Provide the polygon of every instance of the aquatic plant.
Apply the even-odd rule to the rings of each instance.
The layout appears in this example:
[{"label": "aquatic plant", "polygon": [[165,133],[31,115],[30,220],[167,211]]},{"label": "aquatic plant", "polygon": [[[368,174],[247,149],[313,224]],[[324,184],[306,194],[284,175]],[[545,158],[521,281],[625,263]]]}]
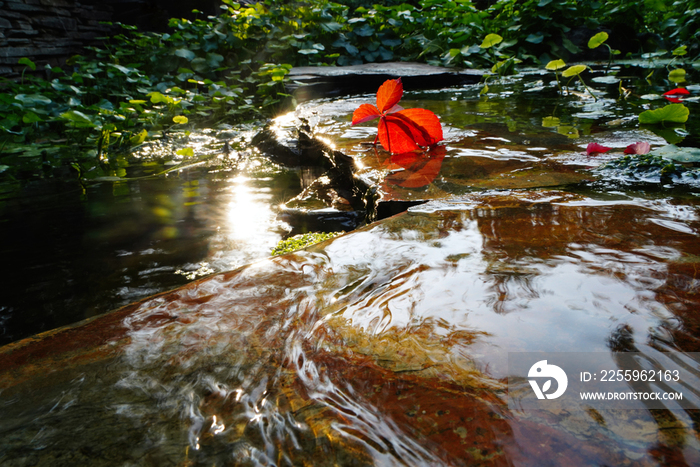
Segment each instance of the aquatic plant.
[{"label": "aquatic plant", "polygon": [[566,63],[560,59],[556,59],[558,60],[553,60],[547,63],[545,67],[547,70],[554,71],[558,87],[561,95],[563,95],[563,91],[560,84],[558,70],[562,69],[566,67]]},{"label": "aquatic plant", "polygon": [[321,242],[335,237],[344,233],[343,231],[325,233],[321,232],[311,232],[294,236],[286,239],[280,240],[276,246],[271,250],[271,256],[277,256],[293,252]]},{"label": "aquatic plant", "polygon": [[608,63],[606,69],[606,74],[609,69],[610,65],[612,61],[612,57],[621,53],[620,50],[615,50],[610,47],[606,42],[609,36],[606,32],[599,32],[590,38],[588,42],[588,47],[591,49],[595,49],[601,45],[605,45],[608,49],[609,53],[609,58]]},{"label": "aquatic plant", "polygon": [[[593,98],[597,101],[596,97],[583,80],[580,74],[588,68],[586,65],[573,65],[568,68],[562,72],[562,76],[565,77],[570,78],[569,84],[574,77],[578,77],[579,80],[583,86]],[[568,82],[567,84],[567,90],[568,88]]]},{"label": "aquatic plant", "polygon": [[[662,0],[642,9],[637,1],[579,2],[572,0],[502,0],[486,7],[467,1],[418,0],[412,3],[374,5],[368,0],[358,7],[318,0],[289,3],[265,0],[252,6],[223,0],[221,16],[195,20],[171,19],[168,33],[141,33],[131,26],[121,25],[122,32],[104,40],[104,46],[89,48],[85,55],[73,57],[63,67],[42,66],[25,57],[18,62],[25,67],[18,82],[0,79],[0,143],[3,179],[61,176],[88,177],[114,176],[117,159],[145,141],[187,131],[175,117],[186,117],[190,126],[234,123],[269,117],[291,100],[283,85],[292,65],[345,65],[393,60],[420,61],[432,64],[478,68],[488,66],[497,74],[509,73],[518,59],[531,64],[545,63],[555,56],[567,61],[581,51],[570,39],[571,31],[584,26],[591,30],[612,29],[617,23],[665,39],[676,60],[692,61],[698,52],[697,2]],[[684,77],[682,67],[669,71],[669,79],[676,82]],[[646,47],[659,57],[658,41]]]},{"label": "aquatic plant", "polygon": [[684,123],[688,120],[689,114],[689,109],[682,104],[678,103],[672,103],[658,109],[653,109],[647,110],[641,113],[638,118],[641,124],[675,123]]},{"label": "aquatic plant", "polygon": [[422,108],[404,109],[398,105],[403,93],[403,86],[400,78],[393,80],[387,80],[379,87],[376,97],[376,106],[371,104],[363,104],[353,112],[352,126],[379,118],[378,131],[374,144],[379,140],[384,149],[393,154],[398,154],[412,151],[431,146],[443,139],[442,127],[438,118],[433,112]]}]

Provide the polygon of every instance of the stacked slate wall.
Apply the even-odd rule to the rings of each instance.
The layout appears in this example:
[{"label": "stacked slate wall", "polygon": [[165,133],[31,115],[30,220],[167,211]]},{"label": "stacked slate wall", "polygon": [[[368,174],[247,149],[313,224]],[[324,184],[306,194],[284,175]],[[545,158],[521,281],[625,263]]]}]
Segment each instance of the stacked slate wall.
[{"label": "stacked slate wall", "polygon": [[37,71],[44,70],[44,64],[59,65],[72,55],[82,53],[84,46],[101,44],[96,38],[110,35],[115,28],[107,25],[100,24],[101,21],[112,21],[113,6],[105,3],[85,4],[70,0],[0,0],[0,76],[11,77],[20,75],[24,66],[16,64],[20,58],[27,57],[37,63]]}]

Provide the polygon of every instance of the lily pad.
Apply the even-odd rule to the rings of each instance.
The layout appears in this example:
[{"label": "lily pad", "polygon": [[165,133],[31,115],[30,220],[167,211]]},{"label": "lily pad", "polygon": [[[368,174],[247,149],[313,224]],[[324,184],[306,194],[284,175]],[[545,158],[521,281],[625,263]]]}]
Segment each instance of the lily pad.
[{"label": "lily pad", "polygon": [[607,33],[605,32],[600,32],[591,37],[588,42],[588,46],[591,50],[592,49],[596,48],[603,44],[608,38],[609,37]]},{"label": "lily pad", "polygon": [[566,63],[563,60],[559,59],[557,60],[553,60],[548,63],[547,64],[545,68],[551,71],[555,71],[563,68],[566,67]]},{"label": "lily pad", "polygon": [[700,162],[700,148],[684,147],[678,147],[672,144],[660,148],[650,152],[651,155],[658,156],[670,160],[683,163],[691,163]]},{"label": "lily pad", "polygon": [[685,81],[686,72],[683,68],[678,68],[673,70],[672,69],[669,73],[668,78],[671,82],[677,83],[681,83]]},{"label": "lily pad", "polygon": [[665,122],[676,123],[685,123],[688,119],[689,113],[689,109],[682,104],[677,103],[666,105],[665,107],[657,109],[644,111],[639,116],[639,122],[642,124],[653,124]]},{"label": "lily pad", "polygon": [[575,65],[566,69],[562,74],[563,77],[571,77],[579,75],[581,73],[587,69],[586,65]]},{"label": "lily pad", "polygon": [[620,79],[614,76],[598,76],[600,77],[596,77],[592,78],[592,81],[597,83],[606,84],[617,84],[620,80]]},{"label": "lily pad", "polygon": [[550,116],[548,117],[544,117],[542,121],[542,126],[546,128],[554,128],[560,125],[560,119],[556,117]]}]

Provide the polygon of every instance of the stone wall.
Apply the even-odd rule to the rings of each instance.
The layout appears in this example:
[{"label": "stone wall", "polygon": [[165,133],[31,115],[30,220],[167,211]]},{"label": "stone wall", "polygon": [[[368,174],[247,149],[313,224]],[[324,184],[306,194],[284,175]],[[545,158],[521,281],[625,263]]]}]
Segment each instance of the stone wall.
[{"label": "stone wall", "polygon": [[0,76],[10,77],[17,76],[25,66],[16,64],[21,57],[28,57],[37,63],[37,70],[43,70],[45,64],[60,65],[66,58],[82,52],[85,46],[99,44],[96,38],[111,34],[114,28],[99,22],[112,20],[113,7],[107,3],[85,4],[70,0],[0,0]]},{"label": "stone wall", "polygon": [[[142,31],[167,31],[168,20],[173,17],[193,19],[198,16],[192,13],[193,8],[200,10],[199,18],[220,13],[219,0],[80,0],[0,0],[0,76],[17,78],[25,67],[16,63],[21,58],[26,56],[38,64],[37,71],[43,73],[44,65],[60,66],[70,56],[83,53],[85,46],[99,45],[103,42],[98,39],[121,31],[120,27],[104,25],[99,22],[120,22],[137,26]],[[243,0],[238,3],[249,3],[249,0]]]}]

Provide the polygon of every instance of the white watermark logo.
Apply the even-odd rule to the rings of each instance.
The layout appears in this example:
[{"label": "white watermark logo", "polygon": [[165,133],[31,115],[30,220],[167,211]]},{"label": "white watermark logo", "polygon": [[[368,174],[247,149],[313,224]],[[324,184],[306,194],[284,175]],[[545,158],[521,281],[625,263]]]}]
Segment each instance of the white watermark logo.
[{"label": "white watermark logo", "polygon": [[[530,379],[528,380],[538,399],[555,399],[561,396],[565,391],[568,385],[568,379],[566,373],[559,366],[548,364],[546,360],[541,360],[532,365],[528,373],[528,378],[548,378],[544,383],[541,388],[536,380]],[[556,390],[552,393],[547,393],[550,389],[552,385],[552,379],[556,380],[557,384]]]}]

